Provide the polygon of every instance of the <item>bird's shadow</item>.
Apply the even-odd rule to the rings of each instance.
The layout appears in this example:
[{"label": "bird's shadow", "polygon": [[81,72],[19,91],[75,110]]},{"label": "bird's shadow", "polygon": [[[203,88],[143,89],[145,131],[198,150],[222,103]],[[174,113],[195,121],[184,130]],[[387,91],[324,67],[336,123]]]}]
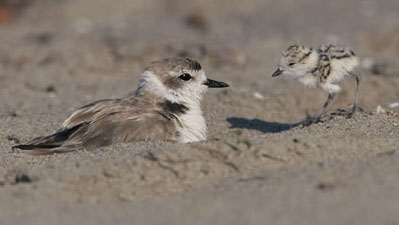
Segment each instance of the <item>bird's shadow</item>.
[{"label": "bird's shadow", "polygon": [[289,130],[301,124],[300,122],[296,123],[287,123],[271,122],[258,119],[251,119],[240,117],[236,117],[232,116],[227,118],[227,122],[229,122],[231,126],[228,128],[233,129],[237,128],[241,129],[245,129],[254,130],[260,131],[264,133],[277,133]]}]

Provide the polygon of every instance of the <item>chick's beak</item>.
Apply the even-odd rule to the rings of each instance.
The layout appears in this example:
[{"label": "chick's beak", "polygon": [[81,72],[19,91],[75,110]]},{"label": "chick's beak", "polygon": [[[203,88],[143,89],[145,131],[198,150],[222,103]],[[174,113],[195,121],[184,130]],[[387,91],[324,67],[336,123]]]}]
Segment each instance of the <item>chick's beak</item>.
[{"label": "chick's beak", "polygon": [[210,88],[220,88],[229,87],[229,85],[223,82],[212,80],[211,79],[207,79],[203,84]]},{"label": "chick's beak", "polygon": [[279,67],[272,75],[272,77],[275,77],[281,75],[283,73],[283,69],[282,71]]}]

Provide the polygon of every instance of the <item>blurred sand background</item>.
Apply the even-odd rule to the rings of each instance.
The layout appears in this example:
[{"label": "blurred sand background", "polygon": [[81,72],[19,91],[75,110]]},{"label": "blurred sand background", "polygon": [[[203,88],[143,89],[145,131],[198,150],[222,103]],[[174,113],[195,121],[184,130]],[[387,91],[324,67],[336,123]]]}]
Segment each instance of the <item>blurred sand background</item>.
[{"label": "blurred sand background", "polygon": [[[395,0],[342,0],[328,1],[306,0],[258,0],[240,1],[207,0],[199,1],[170,0],[160,1],[134,0],[0,0],[0,224],[275,224],[372,224],[399,225],[399,107],[395,106],[399,99],[399,2]],[[55,131],[74,108],[95,100],[122,96],[135,89],[140,73],[150,61],[178,55],[190,56],[200,61],[209,77],[230,83],[232,87],[222,90],[209,90],[204,98],[203,107],[208,126],[209,141],[183,145],[166,143],[123,143],[95,150],[56,155],[32,157],[11,149],[12,145]],[[326,98],[325,92],[303,88],[293,81],[271,77],[281,51],[294,42],[316,47],[325,42],[350,46],[362,59],[363,80],[360,101],[363,111],[350,120],[333,114],[338,108],[350,108],[353,101],[355,82],[349,79],[324,117],[324,122],[301,129],[290,125],[318,111]]]}]

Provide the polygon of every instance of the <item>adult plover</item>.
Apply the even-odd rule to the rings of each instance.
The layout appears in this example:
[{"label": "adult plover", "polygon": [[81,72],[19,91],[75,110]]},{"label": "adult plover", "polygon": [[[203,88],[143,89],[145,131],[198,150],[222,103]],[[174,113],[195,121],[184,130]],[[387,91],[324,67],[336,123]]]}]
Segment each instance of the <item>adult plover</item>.
[{"label": "adult plover", "polygon": [[198,62],[191,59],[178,57],[152,62],[142,74],[135,92],[123,98],[102,100],[91,103],[76,110],[62,123],[62,128],[53,134],[36,138],[26,144],[14,146],[14,148],[25,150],[31,154],[43,154],[67,152],[76,150],[81,148],[90,149],[97,147],[109,145],[116,142],[123,141],[156,140],[162,140],[183,143],[206,140],[207,136],[206,125],[200,105],[202,97],[207,88],[218,88],[229,87],[226,83],[208,79]]},{"label": "adult plover", "polygon": [[340,113],[349,117],[355,114],[358,107],[359,86],[361,79],[361,73],[355,70],[359,64],[359,60],[352,50],[343,47],[339,47],[332,45],[323,45],[317,49],[313,49],[305,46],[297,45],[291,45],[288,49],[284,51],[280,59],[278,69],[271,75],[274,77],[284,74],[296,79],[301,83],[310,88],[319,87],[328,92],[329,94],[327,99],[319,113],[313,117],[306,119],[303,124],[308,125],[312,123],[320,121],[322,114],[333,99],[336,93],[341,90],[340,85],[347,74],[356,78],[356,93],[353,107],[351,111],[343,112]]}]

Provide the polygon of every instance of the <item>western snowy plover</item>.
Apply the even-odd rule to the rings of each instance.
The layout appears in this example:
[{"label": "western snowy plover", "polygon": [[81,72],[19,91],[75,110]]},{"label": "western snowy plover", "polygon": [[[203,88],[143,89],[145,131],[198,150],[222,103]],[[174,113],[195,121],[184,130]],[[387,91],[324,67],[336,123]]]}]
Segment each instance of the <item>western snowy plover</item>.
[{"label": "western snowy plover", "polygon": [[64,121],[61,129],[51,135],[36,138],[26,144],[13,147],[24,150],[32,154],[43,154],[67,152],[82,148],[89,149],[108,145],[120,141],[157,140],[162,140],[183,143],[206,140],[207,136],[205,120],[203,116],[200,103],[203,95],[207,88],[218,88],[229,87],[226,83],[213,80],[207,78],[199,63],[191,59],[179,57],[152,62],[142,74],[136,92],[123,98],[115,99],[107,99],[94,102],[77,109],[71,116]]},{"label": "western snowy plover", "polygon": [[356,94],[353,107],[351,111],[341,113],[350,117],[355,113],[358,107],[359,86],[361,79],[361,73],[353,71],[359,64],[359,60],[352,50],[343,47],[339,47],[332,45],[323,45],[316,50],[305,46],[295,45],[291,45],[288,49],[284,51],[280,59],[278,69],[271,75],[274,77],[285,74],[296,79],[301,83],[308,87],[313,88],[318,86],[329,93],[328,97],[322,108],[317,115],[304,121],[304,125],[310,125],[311,123],[320,121],[321,116],[334,97],[336,93],[341,90],[340,85],[346,75],[350,75],[356,78]]}]

